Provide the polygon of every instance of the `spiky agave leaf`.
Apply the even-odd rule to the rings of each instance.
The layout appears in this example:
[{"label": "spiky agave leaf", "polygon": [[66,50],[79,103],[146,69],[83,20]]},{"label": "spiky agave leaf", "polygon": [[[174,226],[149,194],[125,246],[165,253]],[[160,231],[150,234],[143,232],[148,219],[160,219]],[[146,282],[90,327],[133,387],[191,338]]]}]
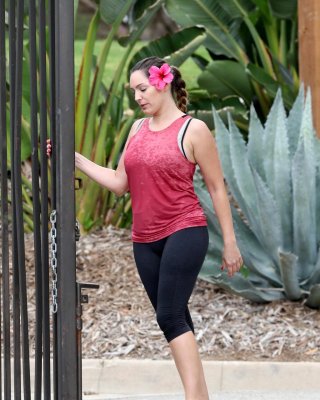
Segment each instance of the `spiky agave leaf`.
[{"label": "spiky agave leaf", "polygon": [[265,151],[264,162],[267,184],[273,195],[281,215],[280,224],[281,222],[282,231],[287,233],[283,238],[283,243],[284,249],[289,250],[292,246],[292,224],[291,211],[292,207],[291,188],[291,163],[289,153],[289,147],[287,133],[286,115],[280,90],[278,92],[276,98],[266,122],[263,146]]},{"label": "spiky agave leaf", "polygon": [[[239,248],[245,265],[254,275],[268,280],[276,287],[282,287],[282,282],[278,267],[262,245],[260,243],[257,237],[247,224],[243,220],[240,216],[238,211],[232,207],[232,211],[235,231]],[[248,279],[250,280],[253,275],[249,273]]]},{"label": "spiky agave leaf", "polygon": [[[231,136],[216,111],[213,110],[214,121],[216,130],[216,138],[219,155],[224,173],[231,193],[241,209],[249,223],[251,225],[258,229],[259,224],[256,220],[257,213],[255,204],[252,202],[248,203],[244,198],[246,194],[245,189],[245,184],[244,179],[239,183],[235,175],[237,169],[237,165],[241,164],[241,159],[245,159],[247,155],[244,155],[245,150],[243,147],[238,150],[234,150],[234,143],[232,146],[230,136]],[[238,139],[234,138],[233,143]]]},{"label": "spiky agave leaf", "polygon": [[264,150],[263,146],[264,140],[264,129],[258,117],[253,105],[251,105],[250,112],[249,132],[248,139],[248,156],[249,162],[252,168],[254,168],[257,172],[262,178],[264,180],[266,179],[264,166],[263,162],[264,156]]},{"label": "spiky agave leaf", "polygon": [[308,277],[312,271],[316,261],[317,252],[316,233],[316,211],[315,206],[316,196],[314,182],[314,177],[308,167],[307,159],[307,155],[303,141],[301,139],[293,160],[292,171],[293,193],[293,251],[299,258],[299,268],[302,279]]},{"label": "spiky agave leaf", "polygon": [[290,300],[297,300],[301,298],[301,290],[299,284],[297,264],[298,257],[294,254],[285,252],[279,249],[279,257],[281,276],[283,281],[285,292],[287,296]]},{"label": "spiky agave leaf", "polygon": [[288,136],[289,144],[290,158],[292,159],[296,151],[298,144],[303,113],[304,105],[304,88],[302,84],[300,87],[299,93],[297,97],[289,114],[287,121]]}]

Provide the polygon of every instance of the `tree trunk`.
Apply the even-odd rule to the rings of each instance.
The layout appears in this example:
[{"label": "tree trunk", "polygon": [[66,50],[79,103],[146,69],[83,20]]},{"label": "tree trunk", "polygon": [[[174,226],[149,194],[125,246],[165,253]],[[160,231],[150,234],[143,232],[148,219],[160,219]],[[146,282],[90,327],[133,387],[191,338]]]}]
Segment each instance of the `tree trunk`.
[{"label": "tree trunk", "polygon": [[298,0],[299,39],[299,75],[306,88],[309,86],[311,88],[313,108],[313,119],[317,134],[320,138],[320,47],[318,41],[320,37],[320,0]]}]

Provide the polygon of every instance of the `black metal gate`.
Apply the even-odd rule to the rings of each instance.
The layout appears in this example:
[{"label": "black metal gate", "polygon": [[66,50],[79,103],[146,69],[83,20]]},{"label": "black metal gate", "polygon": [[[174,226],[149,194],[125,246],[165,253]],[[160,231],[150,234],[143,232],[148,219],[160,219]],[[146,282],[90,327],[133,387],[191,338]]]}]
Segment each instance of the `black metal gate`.
[{"label": "black metal gate", "polygon": [[[81,398],[79,383],[81,376],[81,358],[77,357],[75,244],[74,173],[74,0],[0,0],[0,125],[1,147],[1,218],[0,222],[2,247],[1,274],[1,325],[0,399],[40,399],[77,400]],[[22,133],[30,122],[32,184],[29,188],[32,200],[33,219],[35,294],[36,299],[35,320],[35,337],[30,340],[28,331],[30,314],[28,303],[27,271],[25,261],[24,204],[23,200],[26,181],[21,164]],[[29,122],[22,118],[26,104],[23,91],[25,79],[30,80],[29,103]],[[34,388],[32,391],[29,350],[34,347]],[[53,153],[49,162],[46,154],[46,137],[52,138]],[[29,72],[27,77],[23,66],[28,57]]]}]

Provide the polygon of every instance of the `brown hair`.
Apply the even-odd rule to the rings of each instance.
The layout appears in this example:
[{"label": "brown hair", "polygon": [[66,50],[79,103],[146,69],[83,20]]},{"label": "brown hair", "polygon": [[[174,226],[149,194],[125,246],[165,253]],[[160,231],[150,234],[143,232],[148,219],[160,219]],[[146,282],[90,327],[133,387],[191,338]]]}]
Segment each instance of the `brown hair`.
[{"label": "brown hair", "polygon": [[[171,91],[174,98],[176,102],[177,106],[182,112],[186,113],[187,111],[188,94],[186,90],[186,84],[182,77],[180,72],[178,68],[174,66],[170,66],[172,73],[174,77],[173,81],[171,83]],[[160,58],[154,56],[143,59],[135,64],[130,71],[130,75],[135,71],[142,70],[148,78],[149,74],[148,70],[152,66],[157,66],[159,69],[166,61]]]}]

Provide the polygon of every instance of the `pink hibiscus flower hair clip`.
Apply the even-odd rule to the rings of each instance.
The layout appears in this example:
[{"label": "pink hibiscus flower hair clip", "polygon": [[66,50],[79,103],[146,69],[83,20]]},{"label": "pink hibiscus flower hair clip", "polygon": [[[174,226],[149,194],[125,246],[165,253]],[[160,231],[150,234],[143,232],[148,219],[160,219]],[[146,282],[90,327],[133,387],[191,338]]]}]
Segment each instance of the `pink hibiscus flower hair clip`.
[{"label": "pink hibiscus flower hair clip", "polygon": [[151,66],[148,71],[149,73],[149,83],[153,86],[155,86],[158,90],[162,90],[165,86],[173,81],[174,77],[172,73],[171,74],[171,69],[169,65],[165,62],[160,68],[156,66]]}]

